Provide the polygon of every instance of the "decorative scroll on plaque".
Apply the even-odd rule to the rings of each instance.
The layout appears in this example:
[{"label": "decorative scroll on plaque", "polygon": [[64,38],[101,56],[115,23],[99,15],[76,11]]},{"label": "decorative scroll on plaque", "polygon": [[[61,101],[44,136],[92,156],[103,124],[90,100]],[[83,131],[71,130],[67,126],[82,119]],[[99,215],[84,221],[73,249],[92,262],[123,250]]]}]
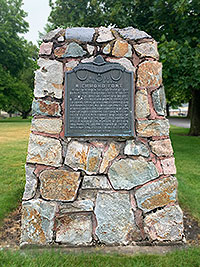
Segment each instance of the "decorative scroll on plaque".
[{"label": "decorative scroll on plaque", "polygon": [[133,97],[133,73],[127,71],[124,67],[117,63],[111,63],[105,62],[101,56],[97,56],[92,63],[84,63],[80,64],[70,72],[66,72],[65,115],[66,121],[65,132],[65,136],[133,136],[134,132],[133,127],[134,120]]}]

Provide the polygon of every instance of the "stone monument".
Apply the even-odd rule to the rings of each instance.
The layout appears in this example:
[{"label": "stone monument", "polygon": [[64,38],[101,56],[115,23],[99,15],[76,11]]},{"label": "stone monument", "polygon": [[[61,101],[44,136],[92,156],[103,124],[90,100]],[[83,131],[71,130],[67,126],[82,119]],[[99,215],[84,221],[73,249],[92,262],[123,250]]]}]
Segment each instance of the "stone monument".
[{"label": "stone monument", "polygon": [[183,242],[183,215],[177,201],[177,181],[174,176],[176,172],[172,148],[169,136],[169,124],[165,116],[165,95],[162,80],[162,64],[158,61],[159,57],[156,41],[146,33],[130,27],[124,29],[99,27],[100,28],[78,28],[56,29],[45,36],[39,52],[38,69],[35,74],[34,100],[32,105],[33,115],[26,167],[26,183],[22,206],[22,224],[21,245],[55,245],[78,246],[113,245],[158,244]]}]

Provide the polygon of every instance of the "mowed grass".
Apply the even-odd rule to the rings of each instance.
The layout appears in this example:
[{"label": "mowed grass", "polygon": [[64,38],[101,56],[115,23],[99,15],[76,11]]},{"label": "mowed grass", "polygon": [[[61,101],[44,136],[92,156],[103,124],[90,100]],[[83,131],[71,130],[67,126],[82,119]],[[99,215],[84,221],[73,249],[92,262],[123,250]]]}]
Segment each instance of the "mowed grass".
[{"label": "mowed grass", "polygon": [[177,176],[179,184],[178,189],[178,196],[179,202],[182,208],[187,211],[200,222],[200,137],[187,136],[189,129],[180,128],[175,126],[170,126],[171,134],[170,134],[175,156],[177,172]]},{"label": "mowed grass", "polygon": [[2,219],[10,212],[18,206],[20,201],[22,197],[25,181],[25,172],[24,167],[28,143],[28,139],[30,130],[30,120],[24,120],[11,118],[11,119],[0,120],[0,224],[2,223]]},{"label": "mowed grass", "polygon": [[28,251],[24,252],[16,252],[4,251],[0,252],[0,266],[5,267],[10,266],[14,267],[29,266],[34,267],[38,266],[41,267],[46,266],[51,267],[69,267],[67,266],[76,267],[88,267],[92,266],[97,267],[111,267],[116,266],[129,267],[147,267],[154,266],[165,267],[169,266],[178,267],[198,267],[200,262],[200,248],[191,248],[189,249],[181,250],[165,254],[167,255],[151,255],[143,254],[132,256],[123,255],[115,254],[89,254],[85,253],[73,254],[65,254],[57,251],[53,251],[33,252],[32,253]]}]

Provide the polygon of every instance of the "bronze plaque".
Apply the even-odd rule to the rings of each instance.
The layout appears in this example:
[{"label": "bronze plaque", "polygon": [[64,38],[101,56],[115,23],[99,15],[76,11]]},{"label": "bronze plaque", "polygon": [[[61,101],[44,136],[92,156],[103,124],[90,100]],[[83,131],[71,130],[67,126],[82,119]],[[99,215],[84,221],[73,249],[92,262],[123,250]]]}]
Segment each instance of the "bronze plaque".
[{"label": "bronze plaque", "polygon": [[134,131],[133,127],[134,123],[134,112],[133,105],[134,101],[133,86],[133,73],[126,70],[124,67],[117,63],[111,63],[105,62],[101,56],[97,56],[92,63],[84,63],[80,64],[71,71],[66,72],[65,110],[65,136],[77,137],[78,136],[134,136]]}]

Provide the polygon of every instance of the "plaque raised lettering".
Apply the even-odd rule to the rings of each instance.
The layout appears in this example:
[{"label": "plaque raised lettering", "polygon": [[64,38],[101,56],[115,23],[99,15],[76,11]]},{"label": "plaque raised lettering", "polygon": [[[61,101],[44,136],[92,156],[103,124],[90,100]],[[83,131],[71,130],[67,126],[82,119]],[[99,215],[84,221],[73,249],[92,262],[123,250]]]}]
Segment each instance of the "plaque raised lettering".
[{"label": "plaque raised lettering", "polygon": [[77,137],[78,136],[134,136],[133,124],[134,122],[133,97],[133,73],[126,70],[124,67],[117,63],[111,63],[105,62],[101,56],[97,56],[92,63],[84,63],[80,64],[71,71],[66,72],[65,110],[65,136]]}]

